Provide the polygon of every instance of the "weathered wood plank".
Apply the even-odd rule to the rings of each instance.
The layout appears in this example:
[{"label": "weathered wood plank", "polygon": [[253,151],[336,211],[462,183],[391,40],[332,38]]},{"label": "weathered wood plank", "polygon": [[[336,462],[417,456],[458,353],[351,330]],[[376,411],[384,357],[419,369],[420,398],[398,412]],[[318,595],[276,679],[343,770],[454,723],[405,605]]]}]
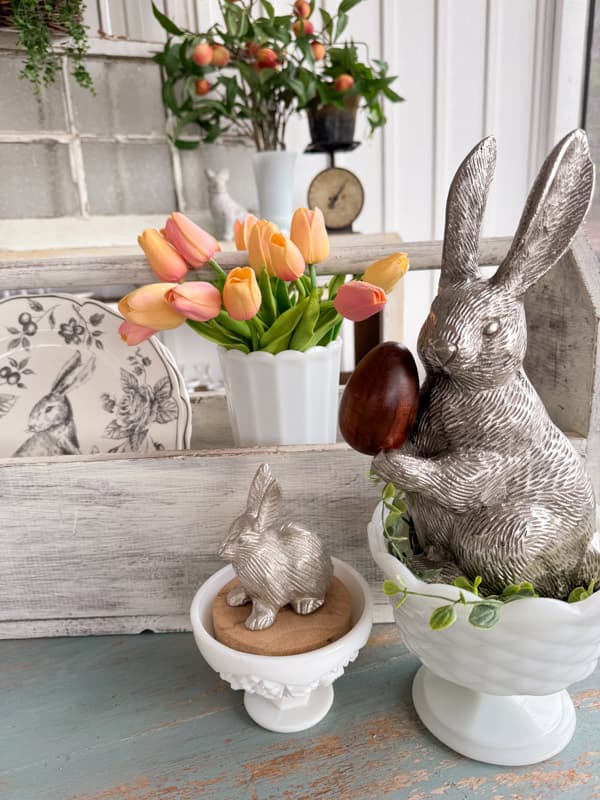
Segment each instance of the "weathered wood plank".
[{"label": "weathered wood plank", "polygon": [[[80,255],[14,254],[0,253],[0,290],[50,288],[67,291],[72,290],[73,286],[100,287],[119,285],[141,285],[149,282],[151,275],[147,262],[141,254],[109,254]],[[372,237],[357,236],[355,240],[345,245],[332,238],[330,257],[318,267],[319,274],[356,274],[365,270],[369,263],[402,249],[409,254],[412,270],[423,270],[439,266],[441,258],[441,242],[404,242],[400,245],[390,237],[376,235]],[[501,237],[481,240],[481,264],[498,264],[509,248],[511,239]],[[216,260],[225,270],[248,263],[246,252],[226,251],[217,254]],[[207,277],[215,277],[211,270],[202,270],[198,273]]]},{"label": "weathered wood plank", "polygon": [[[223,565],[215,555],[218,544],[234,517],[244,509],[248,487],[259,464],[268,460],[282,486],[287,513],[321,534],[333,554],[353,564],[372,584],[379,600],[385,602],[378,589],[380,577],[366,546],[366,525],[378,498],[378,488],[367,481],[369,459],[340,444],[327,447],[287,447],[268,449],[213,451],[117,457],[95,456],[42,459],[9,459],[0,461],[0,489],[3,500],[2,528],[0,532],[0,636],[50,635],[72,630],[65,621],[99,618],[98,632],[168,628],[173,618],[187,614],[194,591],[210,574]],[[118,626],[111,628],[104,620],[118,616]],[[82,631],[96,630],[92,621]]]},{"label": "weathered wood plank", "polygon": [[236,797],[245,800],[379,800],[429,800],[439,796],[447,800],[592,800],[600,796],[600,675],[598,671],[572,689],[578,717],[575,737],[566,750],[550,761],[531,767],[504,768],[468,761],[438,743],[421,725],[412,706],[409,687],[419,662],[401,646],[394,626],[380,626],[357,660],[335,684],[335,702],[329,714],[317,728],[293,735],[272,734],[257,727],[242,710],[242,692],[232,692],[201,659],[190,634],[3,642],[0,678],[0,796],[5,800],[223,800]]}]

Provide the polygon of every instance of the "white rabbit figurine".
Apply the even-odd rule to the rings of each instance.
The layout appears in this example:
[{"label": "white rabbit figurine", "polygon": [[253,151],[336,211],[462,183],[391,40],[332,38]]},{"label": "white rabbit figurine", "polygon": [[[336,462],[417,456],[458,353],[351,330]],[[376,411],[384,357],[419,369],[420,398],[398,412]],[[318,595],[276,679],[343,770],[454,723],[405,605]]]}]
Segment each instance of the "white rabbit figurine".
[{"label": "white rabbit figurine", "polygon": [[84,364],[79,349],[64,365],[57,374],[49,393],[41,398],[33,407],[29,415],[27,431],[33,434],[15,451],[14,456],[48,456],[81,453],[71,405],[66,393],[86,382],[94,372],[97,358],[93,354]]},{"label": "white rabbit figurine", "polygon": [[236,219],[244,219],[248,213],[246,209],[231,197],[227,190],[227,184],[230,174],[228,169],[223,169],[215,173],[212,169],[206,169],[205,174],[208,180],[209,200],[209,205],[215,228],[215,235],[218,240],[225,241],[234,241],[234,224]]},{"label": "white rabbit figurine", "polygon": [[564,137],[548,156],[532,188],[510,251],[489,281],[479,271],[478,237],[495,163],[496,141],[489,137],[478,144],[460,165],[449,191],[439,290],[418,339],[418,352],[428,374],[421,390],[418,419],[403,449],[380,453],[373,462],[376,473],[406,491],[408,505],[424,555],[413,560],[414,568],[441,567],[447,576],[460,573],[472,578],[480,574],[484,585],[497,592],[509,583],[531,581],[539,593],[563,599],[576,586],[600,576],[600,559],[595,540],[595,503],[590,479],[569,441],[552,422],[522,367],[528,341],[522,295],[563,255],[588,210],[593,191],[594,171],[584,131],[576,130]]},{"label": "white rabbit figurine", "polygon": [[218,552],[220,557],[232,562],[239,579],[240,586],[230,591],[227,598],[228,606],[239,606],[252,601],[253,610],[245,622],[246,629],[261,630],[269,627],[274,623],[279,609],[289,603],[297,614],[309,614],[322,606],[333,575],[333,565],[320,538],[295,523],[282,523],[280,519],[280,506],[281,494],[277,481],[273,478],[268,464],[261,464],[250,487],[246,511],[235,520]]}]

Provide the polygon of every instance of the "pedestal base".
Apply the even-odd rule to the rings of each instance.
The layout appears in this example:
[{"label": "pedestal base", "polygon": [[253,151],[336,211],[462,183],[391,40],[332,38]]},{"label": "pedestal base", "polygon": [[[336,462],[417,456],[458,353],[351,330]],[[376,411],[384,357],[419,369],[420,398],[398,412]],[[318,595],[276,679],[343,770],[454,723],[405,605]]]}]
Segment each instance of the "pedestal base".
[{"label": "pedestal base", "polygon": [[575,729],[575,710],[566,690],[546,696],[517,695],[499,696],[475,692],[440,678],[422,665],[414,679],[412,693],[415,708],[421,720],[434,736],[458,753],[479,761],[504,766],[517,766],[537,763],[556,755],[570,742]]},{"label": "pedestal base", "polygon": [[334,691],[331,685],[315,689],[303,705],[279,706],[267,699],[257,694],[244,692],[244,705],[249,716],[259,725],[264,728],[275,732],[288,733],[302,731],[315,725],[325,717],[331,707],[334,697]]}]

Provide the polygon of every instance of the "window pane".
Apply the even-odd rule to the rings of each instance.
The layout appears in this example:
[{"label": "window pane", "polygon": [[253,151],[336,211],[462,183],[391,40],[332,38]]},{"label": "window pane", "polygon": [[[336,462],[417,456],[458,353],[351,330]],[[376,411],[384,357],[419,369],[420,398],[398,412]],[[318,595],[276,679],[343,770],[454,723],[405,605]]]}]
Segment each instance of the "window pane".
[{"label": "window pane", "polygon": [[91,58],[86,62],[94,83],[96,96],[78,86],[74,80],[70,81],[76,125],[82,134],[165,134],[165,114],[161,97],[160,67],[152,62],[138,59],[113,59]]},{"label": "window pane", "polygon": [[56,82],[42,90],[38,99],[34,94],[33,85],[27,81],[18,77],[23,64],[22,58],[16,55],[4,53],[0,55],[0,74],[2,78],[2,87],[0,93],[0,131],[66,131],[66,126],[61,87],[63,77],[58,73]]},{"label": "window pane", "polygon": [[76,188],[72,179],[67,145],[52,143],[0,143],[0,164],[2,164],[2,190],[0,194],[0,218],[35,217],[51,217],[77,214],[79,210]]},{"label": "window pane", "polygon": [[169,213],[175,208],[175,201],[170,153],[166,143],[150,144],[127,143],[84,142],[82,145],[91,214],[120,214]]}]

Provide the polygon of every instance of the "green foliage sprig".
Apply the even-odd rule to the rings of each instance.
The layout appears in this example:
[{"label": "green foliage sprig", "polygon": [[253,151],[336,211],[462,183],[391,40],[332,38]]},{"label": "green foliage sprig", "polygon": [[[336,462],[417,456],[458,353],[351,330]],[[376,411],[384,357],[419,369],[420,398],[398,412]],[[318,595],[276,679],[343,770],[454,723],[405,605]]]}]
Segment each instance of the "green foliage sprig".
[{"label": "green foliage sprig", "polygon": [[[80,86],[94,92],[92,79],[83,62],[89,47],[86,28],[82,22],[85,4],[82,0],[10,0],[10,24],[18,31],[18,43],[26,49],[26,60],[19,76],[33,84],[35,94],[39,95],[41,88],[54,82],[61,67],[62,51],[67,55],[71,63],[73,76]],[[67,36],[67,40],[61,52],[52,47],[52,33],[59,33]]]},{"label": "green foliage sprig", "polygon": [[[277,15],[269,0],[218,0],[223,21],[202,32],[184,31],[153,5],[154,16],[169,35],[163,51],[154,57],[164,70],[163,101],[176,120],[172,133],[174,144],[181,149],[194,149],[200,141],[182,137],[185,129],[194,124],[200,128],[202,141],[209,143],[226,134],[241,136],[253,142],[258,150],[285,149],[285,134],[288,121],[293,114],[315,105],[330,104],[343,108],[345,99],[356,96],[363,98],[371,131],[385,124],[382,101],[400,102],[403,98],[390,88],[396,77],[387,75],[388,64],[374,59],[359,60],[357,43],[338,41],[349,21],[349,11],[364,0],[341,0],[334,15],[320,8],[322,28],[309,33],[293,30],[302,21],[293,13]],[[192,58],[193,50],[201,44],[225,48],[229,59],[226,65],[196,64]],[[344,73],[354,80],[352,88],[340,92],[335,86],[335,79]],[[260,61],[259,51],[267,51],[273,60],[271,67]],[[317,44],[324,47],[324,59],[316,58],[314,48]],[[314,11],[315,0],[310,2],[310,13]]]},{"label": "green foliage sprig", "polygon": [[[396,581],[388,580],[383,581],[383,593],[390,597],[399,596],[395,608],[401,607],[410,595],[446,601],[445,605],[435,608],[429,619],[429,626],[434,630],[443,630],[454,624],[457,619],[456,606],[473,606],[468,617],[469,624],[481,629],[490,629],[500,621],[500,609],[506,604],[520,599],[540,597],[532,583],[526,581],[516,584],[509,584],[497,595],[482,588],[482,576],[476,576],[472,581],[464,576],[457,576],[451,584],[459,589],[459,596],[454,599],[435,594],[411,591],[399,576]],[[394,484],[388,483],[382,488],[382,518],[384,534],[390,553],[410,567],[410,558],[422,552],[418,544],[403,491],[396,491]],[[579,602],[593,595],[595,584],[593,578],[587,587],[579,586],[569,592],[567,603]],[[417,575],[423,580],[436,580],[440,570],[428,570]],[[481,598],[477,600],[466,600],[463,589]]]}]

